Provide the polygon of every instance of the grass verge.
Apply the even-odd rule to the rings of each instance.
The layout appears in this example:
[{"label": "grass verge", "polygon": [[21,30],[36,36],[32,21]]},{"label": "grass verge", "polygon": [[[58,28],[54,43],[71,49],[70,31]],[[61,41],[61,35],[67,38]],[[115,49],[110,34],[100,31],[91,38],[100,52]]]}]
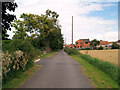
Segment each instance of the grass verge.
[{"label": "grass verge", "polygon": [[[27,80],[37,71],[40,69],[41,65],[37,65],[35,64],[34,66],[24,72],[21,72],[18,77],[17,77],[6,83],[4,83],[6,84],[1,87],[3,88],[18,88],[20,86]],[[51,53],[40,56],[36,57],[41,59],[53,56],[58,52],[51,52]]]},{"label": "grass verge", "polygon": [[53,56],[57,53],[55,52],[50,52],[52,53],[42,55],[40,58],[41,59],[42,59]]},{"label": "grass verge", "polygon": [[1,87],[3,88],[18,88],[20,86],[27,80],[37,71],[40,69],[41,65],[34,65],[34,66],[24,72],[20,73],[21,74],[17,77],[8,82],[4,83],[6,84]]},{"label": "grass verge", "polygon": [[48,54],[44,54],[39,56],[34,59],[34,60],[47,58],[55,55],[57,52],[52,52]]},{"label": "grass verge", "polygon": [[77,60],[82,66],[85,70],[86,75],[93,81],[96,88],[118,88],[118,83],[108,75],[99,69],[94,66],[95,65],[90,64],[85,60],[83,59],[79,56],[75,55],[71,55],[72,57],[73,58]]}]

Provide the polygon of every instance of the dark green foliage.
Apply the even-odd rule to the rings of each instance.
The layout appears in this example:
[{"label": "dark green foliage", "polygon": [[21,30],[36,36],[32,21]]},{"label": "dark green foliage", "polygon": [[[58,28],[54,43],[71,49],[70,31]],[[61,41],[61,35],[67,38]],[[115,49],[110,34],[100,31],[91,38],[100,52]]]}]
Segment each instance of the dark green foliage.
[{"label": "dark green foliage", "polygon": [[90,46],[94,48],[95,50],[96,48],[96,46],[100,44],[100,41],[95,39],[90,42]]},{"label": "dark green foliage", "polygon": [[80,55],[80,53],[77,49],[71,48],[66,47],[65,49],[64,47],[64,51],[69,54],[72,55],[72,54],[75,55]]},{"label": "dark green foliage", "polygon": [[10,53],[15,52],[15,51],[20,49],[20,45],[22,42],[22,40],[16,39],[17,40],[12,40],[12,41],[9,45],[9,49],[8,50]]},{"label": "dark green foliage", "polygon": [[28,55],[23,53],[24,52],[18,51],[15,52],[11,54],[5,53],[2,54],[2,61],[3,59],[2,68],[2,72],[3,70],[2,75],[3,79],[2,77],[2,82],[3,84],[12,79],[16,77],[18,77],[18,75],[22,72],[26,70],[26,67],[28,67],[27,63],[31,61],[28,60],[29,56]]},{"label": "dark green foliage", "polygon": [[[68,47],[64,49],[65,52],[71,55],[71,54],[75,55],[79,55],[81,57],[85,60],[89,62],[91,64],[95,66],[106,73],[110,76],[111,76],[111,79],[112,77],[115,81],[119,82],[119,85],[120,85],[120,81],[119,81],[120,77],[120,67],[119,67],[116,65],[109,62],[105,62],[96,58],[94,58],[89,55],[84,54],[84,55],[79,52],[78,50],[69,48]],[[118,72],[119,69],[119,74]]]},{"label": "dark green foliage", "polygon": [[64,40],[63,42],[63,37],[61,33],[61,29],[59,32],[59,30],[55,30],[55,31],[50,33],[49,36],[49,40],[50,48],[53,50],[58,50],[56,49],[60,50],[58,49],[63,49],[63,44]]},{"label": "dark green foliage", "polygon": [[118,82],[120,86],[120,66],[118,68],[118,80],[119,82]]},{"label": "dark green foliage", "polygon": [[45,50],[45,39],[44,39],[40,36],[36,38],[34,38],[31,42],[31,44],[36,48],[40,49],[41,51]]},{"label": "dark green foliage", "polygon": [[[14,54],[15,51],[19,50],[23,52],[25,52],[23,53],[28,55],[27,60],[28,58],[28,60],[25,70],[26,70],[33,66],[34,64],[33,59],[37,56],[43,53],[38,49],[35,48],[30,42],[31,41],[26,40],[22,41],[24,40],[15,39],[17,40],[11,40],[7,41],[9,40],[4,40],[3,42],[5,46],[3,48],[4,51],[8,51],[10,54]],[[3,79],[4,77],[3,81],[4,83],[14,78],[18,75],[19,75],[19,73],[23,70],[18,71],[20,70],[12,70],[11,68],[10,72],[8,72],[7,76],[4,76],[3,74]],[[11,63],[11,67],[14,67],[12,65]]]},{"label": "dark green foliage", "polygon": [[119,49],[119,46],[115,41],[112,45],[112,49]]},{"label": "dark green foliage", "polygon": [[[7,34],[7,30],[11,30],[11,26],[10,28],[11,24],[11,22],[17,17],[15,15],[7,13],[7,10],[12,11],[14,12],[16,7],[17,7],[17,4],[14,2],[2,2],[2,39],[5,40],[6,40],[9,35]],[[1,13],[1,12],[0,11],[0,13]]]},{"label": "dark green foliage", "polygon": [[82,55],[82,58],[89,62],[90,64],[95,65],[95,66],[103,71],[111,76],[114,80],[118,81],[118,66],[109,62],[105,62],[96,58],[94,58],[88,55]]},{"label": "dark green foliage", "polygon": [[99,50],[103,50],[103,47],[101,46],[97,49]]},{"label": "dark green foliage", "polygon": [[10,48],[10,44],[12,40],[2,40],[2,50],[5,51],[9,50]]},{"label": "dark green foliage", "polygon": [[[25,53],[29,55],[30,55],[30,60],[31,60],[38,55],[42,53],[39,49],[37,49],[32,45],[30,41],[26,40],[22,41],[24,40],[18,39],[14,39],[16,40],[12,40],[8,41],[8,40],[3,41],[3,45],[4,45],[2,49],[4,50],[2,51],[9,51],[7,52],[12,53],[16,51],[16,50],[20,50]],[[6,44],[6,42],[7,42],[7,43]]]},{"label": "dark green foliage", "polygon": [[91,50],[91,48],[85,48],[83,49],[78,49],[81,50]]},{"label": "dark green foliage", "polygon": [[[25,54],[28,55],[27,61],[28,59],[28,61],[26,65],[25,69],[28,69],[33,66],[34,63],[33,60],[36,57],[41,54],[43,54],[43,51],[47,50],[45,51],[48,53],[53,50],[54,51],[59,50],[63,48],[63,37],[61,33],[61,27],[57,19],[59,15],[55,12],[53,12],[49,10],[47,10],[45,15],[42,14],[41,16],[33,14],[25,14],[23,13],[20,18],[22,18],[22,22],[21,20],[14,20],[14,23],[11,25],[17,30],[14,32],[15,34],[12,39],[14,40],[4,41],[3,42],[3,51],[8,51],[9,54],[13,54],[15,52],[20,50],[21,51]],[[15,72],[11,70],[8,72],[6,81],[10,80],[10,79],[15,77],[15,75],[12,76],[12,73],[18,75],[16,71]],[[32,35],[28,35],[29,32]]]}]

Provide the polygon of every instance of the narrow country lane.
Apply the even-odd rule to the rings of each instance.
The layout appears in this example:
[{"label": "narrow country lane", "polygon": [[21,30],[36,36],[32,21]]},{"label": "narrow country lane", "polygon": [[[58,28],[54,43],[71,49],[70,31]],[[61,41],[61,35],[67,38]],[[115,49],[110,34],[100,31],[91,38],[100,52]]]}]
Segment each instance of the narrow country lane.
[{"label": "narrow country lane", "polygon": [[77,61],[73,59],[69,56],[62,50],[63,51],[58,52],[55,56],[41,60],[36,64],[40,64],[44,66],[38,71],[27,81],[19,88],[93,88],[93,87],[87,77],[82,74],[83,71],[80,65]]}]

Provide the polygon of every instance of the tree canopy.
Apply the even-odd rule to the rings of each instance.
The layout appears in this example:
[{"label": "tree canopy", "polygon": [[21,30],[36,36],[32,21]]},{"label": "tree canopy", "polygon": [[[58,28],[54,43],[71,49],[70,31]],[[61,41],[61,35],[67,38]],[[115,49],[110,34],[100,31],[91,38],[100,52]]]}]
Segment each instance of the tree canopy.
[{"label": "tree canopy", "polygon": [[17,7],[18,7],[16,3],[14,2],[2,2],[2,38],[3,40],[8,39],[6,38],[10,35],[7,34],[7,30],[11,30],[11,22],[17,17],[15,15],[7,13],[7,11],[8,9],[11,13],[11,11],[14,12],[16,8]]},{"label": "tree canopy", "polygon": [[[25,39],[29,37],[31,39],[40,38],[40,39],[36,41],[43,40],[42,42],[46,43],[45,44],[45,48],[49,54],[50,47],[52,49],[58,49],[63,47],[63,38],[61,32],[61,25],[60,27],[58,19],[59,15],[54,11],[52,11],[48,9],[48,11],[47,9],[45,15],[43,14],[39,15],[33,14],[26,14],[24,13],[19,17],[23,20],[14,20],[13,27],[17,30],[14,32],[15,34],[13,37],[13,39]],[[30,37],[27,33],[30,33],[31,35]]]}]

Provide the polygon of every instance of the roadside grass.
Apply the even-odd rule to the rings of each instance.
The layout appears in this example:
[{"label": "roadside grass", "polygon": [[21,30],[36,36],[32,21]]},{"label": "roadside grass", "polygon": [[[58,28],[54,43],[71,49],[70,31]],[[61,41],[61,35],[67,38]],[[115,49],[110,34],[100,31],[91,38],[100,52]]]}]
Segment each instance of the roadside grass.
[{"label": "roadside grass", "polygon": [[34,65],[34,66],[24,72],[20,73],[21,74],[17,77],[8,82],[4,83],[6,84],[1,87],[3,88],[18,88],[20,86],[27,80],[37,71],[43,66],[40,65]]},{"label": "roadside grass", "polygon": [[85,70],[85,74],[94,82],[94,86],[97,88],[118,88],[118,83],[108,75],[99,69],[94,66],[95,65],[90,64],[85,60],[83,59],[79,56],[75,55],[71,55],[73,59],[77,60],[82,66]]},{"label": "roadside grass", "polygon": [[34,59],[34,60],[47,58],[55,55],[57,52],[50,52],[52,53],[40,55]]},{"label": "roadside grass", "polygon": [[42,55],[40,58],[41,59],[47,58],[55,55],[57,53],[55,52],[50,52],[52,53]]},{"label": "roadside grass", "polygon": [[[24,82],[31,78],[33,74],[39,70],[42,66],[43,65],[38,65],[34,64],[34,66],[24,72],[22,72],[19,74],[20,75],[10,81],[5,83],[3,86],[2,84],[2,88],[17,88],[21,86]],[[53,56],[58,52],[52,52],[48,54],[45,54],[41,56],[36,57],[37,60],[38,58],[41,59]]]}]

